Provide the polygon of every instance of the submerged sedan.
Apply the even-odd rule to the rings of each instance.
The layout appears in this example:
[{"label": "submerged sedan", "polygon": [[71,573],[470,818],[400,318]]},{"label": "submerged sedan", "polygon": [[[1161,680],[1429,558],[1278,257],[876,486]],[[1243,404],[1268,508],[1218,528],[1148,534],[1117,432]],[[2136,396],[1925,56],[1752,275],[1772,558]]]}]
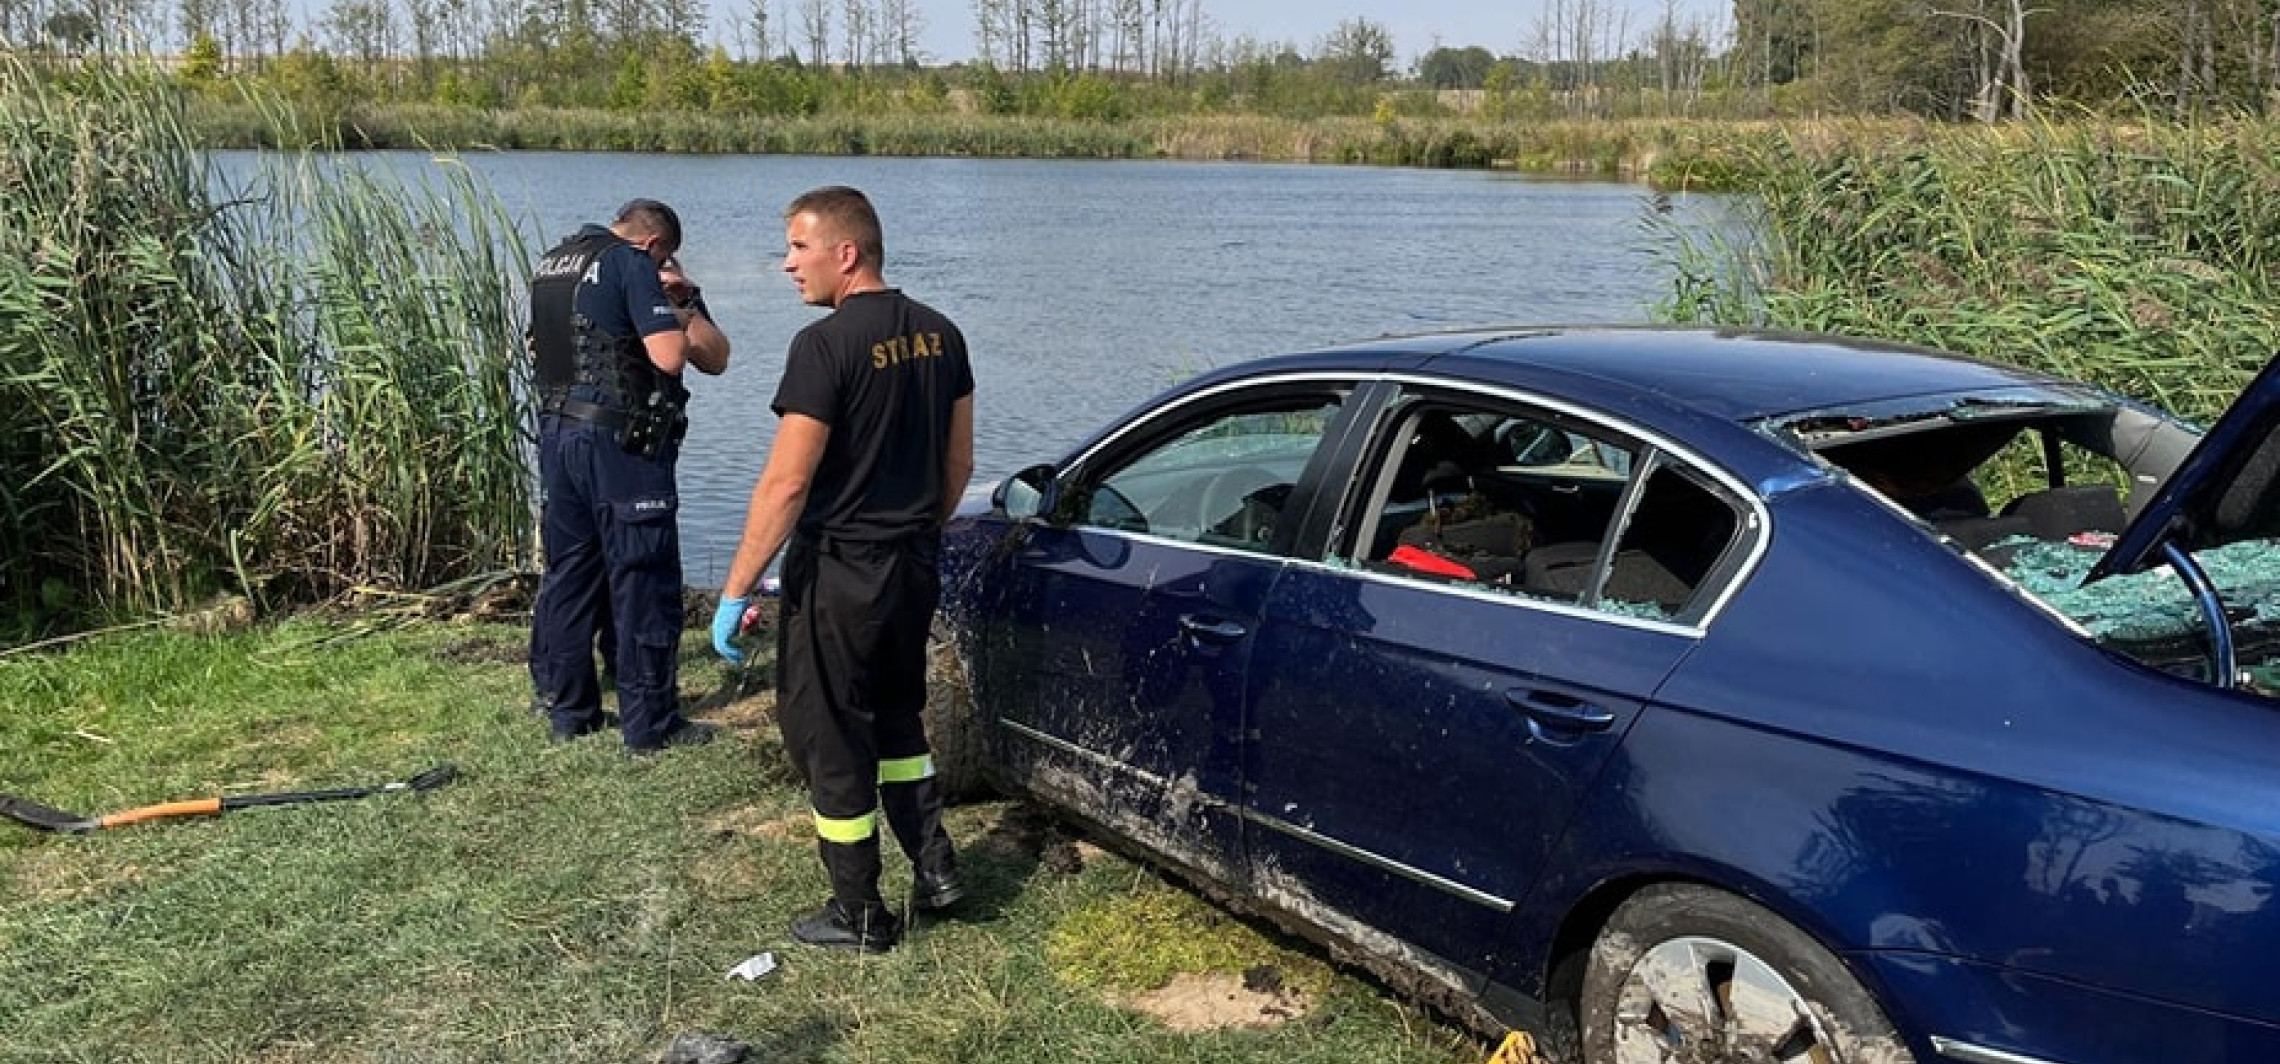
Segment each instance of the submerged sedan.
[{"label": "submerged sedan", "polygon": [[1488,331],[1388,339],[1230,366],[1169,390],[1054,463],[1023,470],[953,521],[946,547],[943,642],[966,696],[934,709],[940,761],[1083,822],[1234,905],[1272,917],[1485,1032],[1524,1027],[1587,1064],[1729,1061],[2117,1064],[2280,1060],[2280,710],[2279,377],[2270,367],[2211,432],[2087,385],[1938,352],[1820,336],[1598,328]]}]

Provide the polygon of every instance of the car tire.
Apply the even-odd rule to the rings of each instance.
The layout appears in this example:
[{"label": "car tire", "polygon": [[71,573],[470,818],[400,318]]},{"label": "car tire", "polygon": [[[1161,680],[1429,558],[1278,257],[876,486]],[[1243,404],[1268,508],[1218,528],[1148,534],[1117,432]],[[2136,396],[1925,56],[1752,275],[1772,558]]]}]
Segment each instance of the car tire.
[{"label": "car tire", "polygon": [[1666,884],[1645,889],[1618,906],[1592,946],[1579,1003],[1584,1064],[1658,1064],[1675,1061],[1815,1062],[1819,1064],[1913,1064],[1914,1059],[1878,1005],[1835,955],[1767,909],[1725,892],[1689,884]]},{"label": "car tire", "polygon": [[954,630],[938,618],[928,644],[927,689],[924,723],[939,788],[948,802],[972,801],[990,796],[992,790],[986,774],[985,740],[974,701],[964,649]]}]

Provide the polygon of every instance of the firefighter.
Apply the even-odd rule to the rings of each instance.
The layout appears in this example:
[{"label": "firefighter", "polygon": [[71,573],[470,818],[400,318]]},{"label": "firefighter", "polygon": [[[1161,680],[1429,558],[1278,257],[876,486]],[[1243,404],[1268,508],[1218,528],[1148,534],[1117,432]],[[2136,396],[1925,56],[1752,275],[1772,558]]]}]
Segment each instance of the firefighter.
[{"label": "firefighter", "polygon": [[972,376],[963,335],[947,317],[884,283],[882,230],[874,207],[858,190],[834,186],[803,193],[786,210],[788,250],[783,265],[806,303],[832,310],[795,336],[772,406],[781,420],[751,501],[713,626],[715,648],[733,663],[743,658],[735,643],[750,595],[780,548],[783,552],[777,649],[778,719],[785,745],[807,784],[831,895],[824,905],[793,920],[791,934],[809,945],[881,953],[898,943],[902,925],[879,894],[881,813],[913,867],[912,908],[925,912],[948,908],[963,895],[924,730],[925,643],[939,598],[941,527],[956,505],[973,470]]}]

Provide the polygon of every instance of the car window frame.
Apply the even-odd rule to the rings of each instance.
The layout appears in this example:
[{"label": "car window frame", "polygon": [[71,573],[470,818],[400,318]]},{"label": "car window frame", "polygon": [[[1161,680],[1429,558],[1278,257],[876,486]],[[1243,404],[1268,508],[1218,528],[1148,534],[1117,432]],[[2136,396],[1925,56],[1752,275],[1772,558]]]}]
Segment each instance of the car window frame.
[{"label": "car window frame", "polygon": [[[1049,518],[1056,527],[1082,528],[1089,533],[1137,538],[1210,552],[1292,560],[1306,550],[1306,520],[1343,436],[1350,432],[1363,379],[1352,373],[1314,371],[1235,379],[1169,399],[1103,434],[1065,462],[1054,477],[1060,507]],[[1310,397],[1338,405],[1284,505],[1285,515],[1266,551],[1080,521],[1074,513],[1078,502],[1105,478],[1214,419],[1242,410]]]},{"label": "car window frame", "polygon": [[[1611,623],[1699,633],[1711,625],[1758,567],[1771,540],[1769,512],[1763,499],[1740,477],[1664,433],[1572,401],[1503,385],[1453,380],[1415,371],[1376,374],[1365,411],[1358,405],[1348,411],[1358,419],[1353,439],[1339,455],[1344,490],[1335,498],[1325,496],[1316,503],[1329,514],[1317,554],[1303,560],[1350,572],[1362,579],[1428,586],[1474,598],[1601,619]],[[1510,414],[1584,426],[1585,433],[1635,446],[1622,497],[1608,527],[1607,545],[1620,542],[1639,503],[1639,492],[1658,462],[1670,462],[1710,485],[1736,513],[1736,524],[1725,551],[1706,573],[1682,611],[1667,619],[1607,611],[1596,606],[1548,600],[1460,582],[1445,582],[1367,569],[1355,560],[1366,546],[1360,540],[1379,501],[1374,498],[1395,444],[1390,440],[1419,400],[1476,407],[1517,407]],[[1603,550],[1597,564],[1605,571],[1611,555]]]}]

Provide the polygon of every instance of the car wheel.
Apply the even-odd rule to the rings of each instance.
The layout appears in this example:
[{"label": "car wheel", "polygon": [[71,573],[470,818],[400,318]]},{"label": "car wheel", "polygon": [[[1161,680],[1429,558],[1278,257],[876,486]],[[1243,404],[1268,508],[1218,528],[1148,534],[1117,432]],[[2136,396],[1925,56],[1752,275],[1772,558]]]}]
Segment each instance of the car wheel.
[{"label": "car wheel", "polygon": [[948,801],[967,801],[987,796],[990,790],[985,770],[984,738],[975,705],[964,649],[954,629],[938,618],[928,645],[927,688],[924,723],[939,786]]},{"label": "car wheel", "polygon": [[1585,1064],[1704,1064],[1733,1061],[1815,1064],[1912,1064],[1913,1058],[1875,1002],[1833,954],[1768,910],[1730,894],[1700,886],[1673,884],[1647,888],[1623,903],[1610,918],[1590,953],[1579,1004]]}]

